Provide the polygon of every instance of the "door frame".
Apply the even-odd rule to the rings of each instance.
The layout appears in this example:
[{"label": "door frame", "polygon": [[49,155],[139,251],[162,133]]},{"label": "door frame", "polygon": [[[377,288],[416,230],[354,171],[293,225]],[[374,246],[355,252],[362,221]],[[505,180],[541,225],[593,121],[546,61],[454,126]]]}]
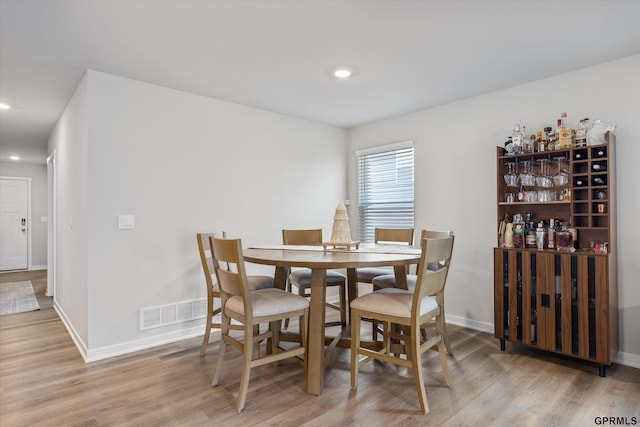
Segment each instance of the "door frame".
[{"label": "door frame", "polygon": [[20,177],[0,176],[0,180],[4,180],[25,181],[27,184],[27,231],[27,270],[31,270],[32,266],[32,235],[31,231],[32,227],[31,208],[31,195],[32,177]]},{"label": "door frame", "polygon": [[52,297],[56,302],[56,224],[56,214],[57,208],[56,201],[57,197],[56,180],[56,153],[54,149],[52,154],[47,157],[47,173],[48,201],[47,246],[47,288],[46,295]]}]

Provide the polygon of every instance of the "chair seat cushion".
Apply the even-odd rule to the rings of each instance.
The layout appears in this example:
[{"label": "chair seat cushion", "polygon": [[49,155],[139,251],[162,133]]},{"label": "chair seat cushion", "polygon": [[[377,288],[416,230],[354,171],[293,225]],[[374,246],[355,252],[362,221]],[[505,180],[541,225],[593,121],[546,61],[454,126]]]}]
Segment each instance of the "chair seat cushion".
[{"label": "chair seat cushion", "polygon": [[[309,307],[309,302],[304,298],[276,288],[268,288],[256,290],[251,292],[251,296],[253,307],[253,313],[254,317],[270,316],[285,313],[293,312],[304,309]],[[244,316],[244,305],[241,296],[233,296],[226,301],[225,309]]]},{"label": "chair seat cushion", "polygon": [[[413,295],[411,291],[394,288],[387,288],[364,295],[353,300],[351,304],[351,308],[392,316],[406,318],[410,318]],[[426,296],[422,298],[420,310],[420,315],[423,316],[438,309],[438,305],[434,298]]]},{"label": "chair seat cushion", "polygon": [[358,282],[371,283],[374,278],[378,276],[387,275],[393,275],[395,270],[391,267],[371,267],[369,268],[363,268],[357,269],[357,276]]},{"label": "chair seat cushion", "polygon": [[[273,277],[262,275],[250,275],[247,276],[249,287],[252,290],[269,288],[273,288]],[[214,282],[213,287],[213,293],[219,293],[220,289],[218,283]],[[215,275],[212,275],[214,280],[215,280]]]},{"label": "chair seat cushion", "polygon": [[252,290],[264,289],[269,288],[273,288],[273,277],[264,275],[249,275],[247,276],[249,288]]},{"label": "chair seat cushion", "polygon": [[[289,278],[292,284],[297,287],[302,287],[306,288],[311,286],[311,269],[301,269],[293,271],[290,275]],[[342,284],[346,282],[346,277],[342,274],[332,270],[326,270],[326,281],[327,285],[333,285]]]},{"label": "chair seat cushion", "polygon": [[[395,274],[388,274],[379,276],[373,278],[371,282],[374,286],[374,288],[382,289],[387,288],[392,288],[396,287]],[[414,291],[417,279],[417,275],[409,274],[407,276],[407,285],[408,289],[412,292]],[[434,262],[427,265],[427,269],[431,271],[436,271],[440,268],[439,264]]]},{"label": "chair seat cushion", "polygon": [[[395,274],[390,275],[384,275],[378,276],[373,278],[372,283],[375,289],[396,288]],[[407,277],[407,286],[412,293],[415,288],[416,283],[417,279],[417,275],[408,274]]]}]

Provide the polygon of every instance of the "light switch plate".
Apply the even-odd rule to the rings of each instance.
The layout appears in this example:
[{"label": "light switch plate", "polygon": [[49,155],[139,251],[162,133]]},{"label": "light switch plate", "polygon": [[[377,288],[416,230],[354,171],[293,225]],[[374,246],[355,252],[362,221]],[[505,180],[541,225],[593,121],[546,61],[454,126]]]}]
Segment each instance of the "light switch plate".
[{"label": "light switch plate", "polygon": [[133,229],[134,227],[134,215],[119,215],[118,218],[118,228],[121,229]]}]

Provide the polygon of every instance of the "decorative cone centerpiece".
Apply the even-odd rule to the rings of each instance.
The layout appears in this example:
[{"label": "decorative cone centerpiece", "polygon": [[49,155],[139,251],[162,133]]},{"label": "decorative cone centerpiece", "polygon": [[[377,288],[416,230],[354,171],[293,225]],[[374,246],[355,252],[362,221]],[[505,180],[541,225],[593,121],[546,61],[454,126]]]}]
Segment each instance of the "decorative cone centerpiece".
[{"label": "decorative cone centerpiece", "polygon": [[331,241],[322,243],[325,251],[329,245],[334,248],[347,249],[347,250],[358,249],[360,241],[352,241],[351,238],[347,212],[344,205],[341,201],[335,210],[334,221],[332,229]]}]

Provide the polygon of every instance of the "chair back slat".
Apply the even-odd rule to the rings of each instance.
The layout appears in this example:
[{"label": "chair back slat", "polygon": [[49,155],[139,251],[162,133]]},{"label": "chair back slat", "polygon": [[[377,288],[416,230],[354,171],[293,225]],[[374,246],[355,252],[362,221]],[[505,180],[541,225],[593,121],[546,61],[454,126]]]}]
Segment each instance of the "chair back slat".
[{"label": "chair back slat", "polygon": [[323,241],[322,229],[298,229],[300,230],[282,229],[283,245],[298,245],[313,246],[322,245]]},{"label": "chair back slat", "polygon": [[413,245],[414,237],[414,228],[375,228],[375,243],[405,243],[409,245]]},{"label": "chair back slat", "polygon": [[197,241],[200,259],[207,286],[210,291],[213,287],[215,274],[212,260],[209,237],[217,237],[226,238],[226,232],[222,231],[217,232],[203,233],[196,233]]},{"label": "chair back slat", "polygon": [[421,244],[422,250],[420,264],[420,268],[416,282],[416,287],[414,291],[414,306],[419,306],[418,302],[425,296],[433,296],[443,291],[452,254],[454,241],[454,235],[445,238],[427,239],[423,239]]},{"label": "chair back slat", "polygon": [[222,239],[209,237],[212,254],[214,268],[218,284],[225,300],[228,295],[239,296],[246,300],[249,295],[248,282],[244,265],[244,261],[242,253],[242,245],[240,239]]}]

